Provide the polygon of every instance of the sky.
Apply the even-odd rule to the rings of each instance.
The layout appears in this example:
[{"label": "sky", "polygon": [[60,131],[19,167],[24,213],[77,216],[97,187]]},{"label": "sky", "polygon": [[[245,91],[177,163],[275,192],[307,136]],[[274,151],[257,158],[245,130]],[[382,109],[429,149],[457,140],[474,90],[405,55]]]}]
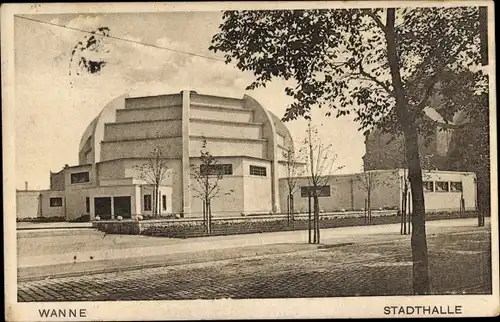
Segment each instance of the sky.
[{"label": "sky", "polygon": [[[183,90],[193,90],[201,94],[214,95],[242,98],[244,94],[250,95],[266,108],[281,118],[292,100],[285,95],[284,88],[288,84],[277,78],[264,88],[245,92],[245,87],[253,81],[252,72],[241,72],[235,67],[218,61],[108,38],[104,40],[105,51],[98,56],[107,62],[99,75],[76,75],[74,67],[70,66],[71,51],[87,34],[73,30],[15,18],[14,32],[15,60],[15,129],[16,189],[23,189],[27,180],[30,189],[49,189],[49,171],[57,172],[66,164],[75,166],[78,162],[78,144],[85,129],[107,102],[120,95],[139,96],[177,93]],[[39,14],[26,17],[51,23],[91,31],[101,27],[108,27],[112,36],[216,58],[223,59],[222,53],[215,54],[208,50],[212,36],[216,33],[222,20],[220,11],[208,12],[119,13],[97,14]],[[338,173],[359,172],[362,168],[362,157],[365,152],[364,137],[349,115],[338,119],[324,116],[326,110],[318,109],[312,112],[313,125],[317,127],[321,141],[332,145],[337,157],[337,164],[344,167]],[[297,143],[306,136],[307,120],[300,119],[285,123]]]}]

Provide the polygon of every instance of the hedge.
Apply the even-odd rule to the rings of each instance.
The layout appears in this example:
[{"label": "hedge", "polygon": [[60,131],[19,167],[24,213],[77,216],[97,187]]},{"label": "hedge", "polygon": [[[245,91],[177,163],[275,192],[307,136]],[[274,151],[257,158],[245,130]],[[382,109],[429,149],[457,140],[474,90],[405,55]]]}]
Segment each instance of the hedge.
[{"label": "hedge", "polygon": [[[289,224],[286,218],[250,218],[228,219],[214,218],[212,225],[211,234],[206,234],[202,220],[197,219],[189,220],[172,220],[138,221],[131,220],[123,221],[112,221],[94,222],[94,227],[111,234],[139,234],[148,236],[152,236],[176,238],[187,238],[209,236],[232,235],[283,231],[304,230],[308,230],[308,222],[307,217],[299,217]],[[363,216],[341,216],[337,215],[320,217],[320,228],[329,228],[372,225],[389,224],[400,223],[401,217],[394,212],[388,214],[372,217],[372,221],[370,224],[366,223]],[[434,213],[428,213],[425,220],[429,221],[443,219],[451,219],[476,217],[478,213],[469,211],[462,214],[457,212],[453,213],[442,212]]]}]

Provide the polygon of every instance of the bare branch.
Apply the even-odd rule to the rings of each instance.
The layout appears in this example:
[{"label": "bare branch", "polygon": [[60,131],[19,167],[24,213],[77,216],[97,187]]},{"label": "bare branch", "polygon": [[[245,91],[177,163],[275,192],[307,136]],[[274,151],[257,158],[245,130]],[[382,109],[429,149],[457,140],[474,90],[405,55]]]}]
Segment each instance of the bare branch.
[{"label": "bare branch", "polygon": [[385,90],[390,94],[392,93],[392,91],[389,86],[388,86],[374,76],[365,71],[362,65],[362,60],[360,60],[358,65],[360,74],[366,77],[370,80],[374,82]]},{"label": "bare branch", "polygon": [[363,12],[370,17],[371,17],[378,27],[385,33],[387,33],[387,26],[383,24],[381,20],[372,10],[373,9],[363,9]]}]

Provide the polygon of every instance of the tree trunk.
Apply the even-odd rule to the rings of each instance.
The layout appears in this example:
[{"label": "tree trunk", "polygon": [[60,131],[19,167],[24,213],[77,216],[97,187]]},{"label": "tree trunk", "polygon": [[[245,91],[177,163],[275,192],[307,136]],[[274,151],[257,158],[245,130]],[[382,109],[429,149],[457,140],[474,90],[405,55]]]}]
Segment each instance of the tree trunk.
[{"label": "tree trunk", "polygon": [[203,222],[204,230],[206,233],[208,228],[207,223],[207,218],[206,213],[207,211],[206,206],[206,202],[204,199],[202,203],[203,204],[202,206],[202,210]]},{"label": "tree trunk", "polygon": [[410,196],[411,198],[410,193],[409,195],[407,190],[407,195],[408,195],[406,203],[407,215],[407,219],[408,227],[407,231],[409,235],[411,232],[412,211],[411,207]]},{"label": "tree trunk", "polygon": [[405,181],[405,185],[403,195],[403,201],[402,199],[403,205],[403,213],[404,223],[403,232],[406,236],[407,232],[407,221],[409,221],[409,217],[407,213],[407,209],[408,191],[407,184]]},{"label": "tree trunk", "polygon": [[211,205],[211,201],[209,198],[208,203],[208,233],[211,234],[212,230],[212,218]]},{"label": "tree trunk", "polygon": [[370,225],[372,220],[371,217],[371,186],[368,190],[367,199],[367,204],[368,218],[368,222]]},{"label": "tree trunk", "polygon": [[293,228],[295,227],[294,214],[294,199],[293,194],[290,194],[290,209],[291,207],[290,211],[292,227]]},{"label": "tree trunk", "polygon": [[367,223],[367,200],[365,197],[364,204],[363,212],[365,224]]},{"label": "tree trunk", "polygon": [[319,244],[320,242],[320,232],[319,213],[319,199],[317,195],[315,195],[314,198],[314,207],[315,225],[315,242]]},{"label": "tree trunk", "polygon": [[312,234],[311,229],[311,210],[312,212],[311,205],[311,196],[309,193],[308,200],[308,243],[311,244]]},{"label": "tree trunk", "polygon": [[413,292],[417,295],[430,294],[430,282],[428,264],[428,255],[426,238],[425,217],[425,209],[423,192],[422,173],[420,162],[417,131],[414,114],[408,111],[409,106],[404,87],[401,80],[399,60],[396,48],[396,41],[394,29],[395,19],[395,8],[387,8],[386,25],[386,29],[387,53],[392,82],[394,90],[396,102],[396,111],[399,122],[403,130],[405,145],[407,149],[406,157],[408,168],[408,177],[411,186],[412,208],[412,219],[413,229],[411,237],[411,241],[413,265]]}]

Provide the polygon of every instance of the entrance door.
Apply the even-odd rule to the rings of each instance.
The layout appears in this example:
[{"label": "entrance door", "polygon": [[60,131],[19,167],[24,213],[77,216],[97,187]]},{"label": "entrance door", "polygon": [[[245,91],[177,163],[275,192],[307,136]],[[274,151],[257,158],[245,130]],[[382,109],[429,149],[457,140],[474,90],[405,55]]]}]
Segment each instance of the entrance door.
[{"label": "entrance door", "polygon": [[115,218],[118,216],[122,216],[124,219],[131,218],[131,197],[129,196],[121,196],[117,197],[113,197],[114,209]]},{"label": "entrance door", "polygon": [[94,200],[95,216],[99,216],[102,219],[111,219],[111,198],[109,197],[95,197]]}]

